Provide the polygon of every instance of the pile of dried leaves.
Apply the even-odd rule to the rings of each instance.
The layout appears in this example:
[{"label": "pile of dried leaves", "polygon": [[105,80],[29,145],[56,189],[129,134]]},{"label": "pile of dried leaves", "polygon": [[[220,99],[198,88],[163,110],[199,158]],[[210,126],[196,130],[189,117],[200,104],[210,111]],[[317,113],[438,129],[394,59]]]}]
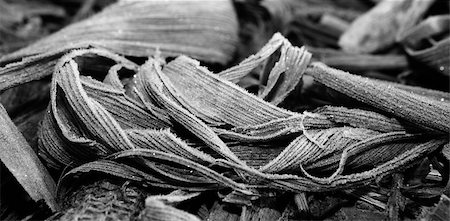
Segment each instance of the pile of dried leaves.
[{"label": "pile of dried leaves", "polygon": [[100,0],[53,2],[0,0],[1,22],[0,59],[1,122],[0,137],[2,172],[0,218],[5,219],[93,220],[283,220],[320,219],[342,220],[355,219],[420,219],[449,220],[450,171],[450,95],[449,91],[450,61],[449,5],[437,0],[330,1],[326,0],[203,1],[199,0],[162,1],[123,0],[115,3]]}]

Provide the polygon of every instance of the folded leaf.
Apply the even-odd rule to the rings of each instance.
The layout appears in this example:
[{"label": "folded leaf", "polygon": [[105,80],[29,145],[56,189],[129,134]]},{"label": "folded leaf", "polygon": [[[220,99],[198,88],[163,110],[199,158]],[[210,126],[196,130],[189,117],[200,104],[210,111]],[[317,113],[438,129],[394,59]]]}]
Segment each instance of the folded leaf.
[{"label": "folded leaf", "polygon": [[[444,93],[367,79],[352,75],[317,64],[303,74],[308,58],[307,52],[290,46],[286,40],[277,34],[264,50],[237,66],[217,75],[200,66],[199,62],[183,55],[166,64],[157,54],[140,67],[121,56],[98,49],[78,50],[67,55],[57,63],[51,90],[51,103],[40,133],[40,152],[50,166],[60,169],[64,166],[75,167],[63,176],[61,183],[62,194],[66,185],[86,174],[97,172],[136,182],[142,185],[173,189],[188,189],[198,191],[223,189],[232,191],[223,199],[230,202],[247,204],[261,196],[268,190],[298,192],[318,192],[349,188],[369,184],[376,179],[406,168],[412,163],[444,145],[447,141],[443,134],[449,131],[446,120],[449,104],[439,99]],[[248,92],[231,82],[240,78],[262,63],[267,69],[263,71],[268,83],[267,92],[261,93],[270,100],[282,99],[292,89],[300,85],[300,79],[307,76],[331,90],[374,107],[373,111],[335,107],[323,107],[311,112],[295,113],[276,106]],[[87,76],[88,56],[96,61],[102,57],[113,60],[91,77]],[[132,78],[127,80],[123,79],[122,67]],[[411,123],[420,126],[411,130]],[[291,73],[284,79],[280,76]],[[277,49],[280,55],[277,62]]]},{"label": "folded leaf", "polygon": [[[237,82],[243,77],[247,75],[253,70],[259,66],[264,65],[259,74],[259,77],[262,84],[267,85],[259,91],[259,97],[276,105],[280,104],[294,89],[300,82],[307,65],[308,65],[312,55],[303,47],[299,48],[291,45],[291,43],[277,32],[260,51],[244,60],[239,64],[221,72],[218,75],[227,80],[233,82]],[[278,55],[277,50],[280,54]]]},{"label": "folded leaf", "polygon": [[203,120],[213,125],[221,125],[225,124],[233,126],[242,126],[255,125],[278,119],[294,116],[300,116],[298,114],[282,109],[268,103],[220,77],[216,76],[203,67],[200,67],[197,61],[185,57],[179,57],[165,66],[163,70],[164,75],[168,78],[179,96],[174,96],[180,104]]},{"label": "folded leaf", "polygon": [[333,155],[338,153],[348,146],[357,142],[369,138],[377,133],[368,130],[348,128],[337,128],[314,131],[309,131],[305,132],[285,148],[282,153],[275,158],[270,162],[260,169],[261,171],[273,173],[274,172],[292,171],[296,169],[298,171],[302,165],[308,165],[316,161],[323,160],[322,158],[327,155]]},{"label": "folded leaf", "polygon": [[[303,74],[311,58],[311,54],[303,47],[301,48],[293,47],[286,39],[286,43],[283,44],[280,49],[280,56],[278,60],[274,65],[270,72],[266,71],[268,73],[268,77],[264,75],[265,71],[261,76],[261,80],[267,79],[267,85],[260,92],[259,96],[273,104],[277,105],[283,101],[294,89],[296,87],[300,84]],[[265,68],[267,69],[267,63]]]},{"label": "folded leaf", "polygon": [[135,64],[122,57],[100,50],[87,49],[75,51],[62,58],[55,71],[57,75],[53,79],[51,91],[51,103],[47,114],[40,129],[39,149],[42,157],[46,159],[50,166],[56,168],[73,164],[75,165],[104,157],[120,150],[135,148],[133,143],[124,129],[136,129],[140,128],[151,129],[159,129],[168,127],[171,123],[161,110],[155,109],[150,109],[127,96],[123,89],[115,89],[108,85],[80,75],[79,70],[74,58],[93,53],[102,56],[115,59],[120,64],[132,68]]}]

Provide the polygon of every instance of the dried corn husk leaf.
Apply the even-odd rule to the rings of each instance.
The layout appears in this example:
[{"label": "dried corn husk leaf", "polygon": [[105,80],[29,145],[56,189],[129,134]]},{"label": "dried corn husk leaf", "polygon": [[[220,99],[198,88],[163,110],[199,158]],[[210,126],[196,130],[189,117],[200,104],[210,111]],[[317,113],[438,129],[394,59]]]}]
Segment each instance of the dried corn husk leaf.
[{"label": "dried corn husk leaf", "polygon": [[[96,164],[105,161],[100,161],[89,163],[75,169],[67,174],[63,180],[67,180],[71,175],[91,171],[101,171],[113,175],[117,174],[121,177],[148,182],[149,185],[169,187],[184,188],[188,185],[190,189],[203,189],[218,188],[212,184],[216,183],[223,187],[231,187],[243,193],[249,194],[248,189],[244,183],[235,183],[236,176],[232,179],[227,178],[224,174],[219,174],[212,170],[176,154],[166,153],[166,150],[135,149],[120,152],[111,157],[122,162],[128,162],[131,164],[118,164],[111,162],[107,164],[116,166],[95,166]],[[417,146],[413,145],[406,149],[397,158],[386,161],[376,168],[359,174],[345,175],[342,176],[338,175],[328,180],[322,180],[308,176],[305,178],[294,175],[290,175],[264,174],[233,160],[229,161],[222,159],[216,159],[215,164],[241,171],[250,175],[266,181],[263,182],[277,189],[279,188],[294,191],[318,191],[326,189],[341,188],[360,184],[368,181],[380,175],[399,168],[405,165],[412,160],[423,155],[436,148],[443,142],[439,141],[431,141]],[[373,146],[379,141],[378,137],[372,137],[372,143],[367,143]],[[135,159],[140,163],[138,168],[133,161],[124,161],[127,159]],[[360,139],[364,139],[364,136],[357,136],[353,135],[349,137]],[[133,173],[119,172],[126,168]],[[162,165],[154,164],[155,161],[164,163]],[[148,72],[146,73],[156,75],[158,72]],[[159,94],[153,94],[153,96],[162,96]],[[171,111],[170,116],[176,116]],[[184,123],[189,127],[189,121]],[[388,142],[390,138],[388,139],[380,142]],[[165,106],[168,108],[173,108],[173,106]],[[355,153],[365,152],[363,151],[357,151]],[[162,179],[156,178],[156,174]],[[166,96],[165,101],[169,102]],[[252,182],[260,183],[256,180]],[[313,144],[318,142],[311,141]],[[181,166],[185,167],[185,169],[179,167]]]},{"label": "dried corn husk leaf", "polygon": [[[215,116],[212,111],[223,106],[233,104],[236,97],[243,97],[241,96],[224,96],[232,91],[232,85],[227,85],[225,81],[222,83],[221,79],[212,77],[215,76],[207,73],[204,68],[196,68],[196,71],[190,72],[188,71],[197,64],[185,65],[193,62],[184,58],[183,59],[179,58],[166,65],[162,71],[154,71],[146,72],[147,75],[158,75],[160,80],[153,78],[150,82],[165,86],[166,89],[158,89],[166,92],[171,98],[178,102],[190,112],[193,113],[203,120],[211,123],[212,126],[221,125],[225,122],[217,122],[210,120],[212,116]],[[217,119],[230,119],[231,116],[236,117],[243,116],[247,113],[241,111],[242,109],[247,110],[253,107],[243,108],[232,108],[238,105],[247,105],[248,101],[243,104],[236,104],[218,113],[224,113],[229,112],[229,114],[224,115]],[[174,63],[185,68],[178,68],[184,72],[178,71],[176,77],[176,79],[177,81],[180,77],[184,80],[175,82],[175,78],[175,77],[171,77],[171,67]],[[201,103],[201,105],[197,105],[199,101],[208,102],[209,99],[214,100],[215,106],[211,106],[207,103]],[[205,81],[208,78],[214,78],[214,81],[206,81],[204,86],[198,86],[199,82]],[[223,84],[223,86],[214,90],[215,84]],[[276,165],[290,165],[274,161]],[[152,97],[163,96],[160,94],[153,94]],[[309,156],[302,158],[315,160]],[[221,99],[228,99],[228,102],[222,102]],[[188,97],[182,93],[182,92],[192,95]],[[188,102],[181,99],[193,99]],[[280,156],[281,159],[285,160],[286,156]],[[233,121],[227,122],[233,126]],[[203,97],[196,98],[197,94]],[[184,122],[183,125],[188,125],[188,122]],[[206,91],[202,93],[201,90],[208,90],[206,93]],[[187,84],[191,86],[183,86],[183,84]],[[166,106],[166,108],[174,108],[172,107]],[[245,120],[247,118],[241,118],[241,120]],[[164,80],[165,76],[169,79]],[[207,98],[206,96],[211,96],[211,98]],[[200,134],[201,130],[196,133]],[[184,63],[184,67],[180,65]],[[162,84],[158,82],[162,80]],[[248,122],[250,125],[252,122]],[[314,147],[314,141],[312,143]],[[290,152],[288,149],[286,152]],[[299,146],[304,146],[300,144]]]},{"label": "dried corn husk leaf", "polygon": [[[175,189],[205,190],[230,189],[234,191],[226,199],[234,202],[249,203],[267,189],[301,192],[327,191],[364,185],[377,178],[405,168],[413,162],[448,142],[439,135],[434,138],[406,132],[402,124],[379,113],[345,108],[324,108],[313,113],[295,113],[276,106],[240,88],[222,76],[214,74],[194,60],[183,55],[166,64],[156,55],[140,67],[122,57],[113,55],[105,51],[91,49],[72,52],[57,63],[52,84],[51,104],[43,124],[40,149],[50,165],[59,168],[66,166],[77,166],[63,176],[61,183],[63,194],[64,186],[85,174],[99,172],[147,185]],[[78,58],[86,54],[113,59],[116,63],[105,73],[103,82],[83,76],[83,64]],[[350,88],[367,87],[365,80],[361,83],[357,77],[330,73],[316,67],[310,75],[326,86],[344,93],[327,81],[327,77]],[[118,72],[122,67],[136,73],[136,82],[133,86],[131,95],[125,91]],[[251,63],[243,68],[231,68],[229,73],[238,73],[232,79],[239,79],[256,64]],[[446,131],[444,126],[435,122],[425,125],[426,129],[438,134]],[[276,49],[269,53],[266,51],[248,59],[269,58]],[[421,96],[391,86],[394,90],[403,92],[406,98]],[[433,98],[431,104],[439,106],[440,101]],[[330,175],[327,177],[316,177],[316,173]],[[284,137],[285,142],[270,142]],[[283,40],[280,36],[278,43],[281,47]],[[388,84],[378,83],[383,87],[389,88]],[[272,41],[265,49],[270,51]],[[129,112],[122,117],[120,111]],[[252,155],[260,159],[252,161]]]},{"label": "dried corn husk leaf", "polygon": [[279,49],[283,44],[287,42],[284,37],[280,33],[276,33],[256,54],[252,55],[245,59],[238,65],[234,66],[219,73],[218,75],[227,80],[234,83],[238,82],[240,79],[248,74],[254,69],[260,65],[265,61]]},{"label": "dried corn husk leaf", "polygon": [[50,166],[58,168],[64,165],[77,164],[98,158],[98,156],[106,156],[120,150],[134,148],[134,143],[127,137],[125,129],[141,128],[152,129],[165,128],[172,125],[160,110],[154,109],[150,110],[127,96],[122,89],[116,89],[91,79],[80,76],[77,66],[73,58],[88,54],[95,54],[114,59],[126,66],[132,68],[135,64],[123,58],[101,50],[90,49],[73,52],[62,59],[55,73],[62,76],[55,76],[52,83],[50,107],[40,130],[39,148],[41,152],[41,156],[47,160]]},{"label": "dried corn husk leaf", "polygon": [[304,134],[300,136],[286,147],[283,152],[263,167],[261,169],[262,171],[269,172],[297,171],[304,165],[308,165],[322,158],[327,155],[333,155],[341,151],[347,146],[368,138],[372,135],[374,135],[372,131],[349,128],[341,128],[337,127],[328,129],[312,131],[313,130],[304,131]]},{"label": "dried corn husk leaf", "polygon": [[[232,139],[251,141],[265,140],[283,136],[300,131],[301,127],[299,123],[301,120],[301,115],[290,112],[266,103],[262,100],[246,92],[240,88],[226,81],[218,79],[215,75],[203,68],[198,66],[198,63],[190,59],[181,57],[166,65],[165,69],[165,73],[169,73],[169,76],[173,77],[171,81],[160,74],[161,79],[166,79],[164,84],[168,88],[177,87],[171,90],[171,96],[185,108],[196,116],[191,116],[187,112],[183,118],[178,117],[175,119],[184,125],[187,118],[191,118],[204,128],[203,130],[191,127],[191,131],[195,131],[199,134],[204,134],[207,130],[209,135],[202,135],[210,138],[205,140],[206,144],[212,139],[216,140],[209,145],[221,144],[221,149],[228,149],[211,130],[217,131],[220,135]],[[214,128],[208,129],[208,125],[202,125],[201,119]],[[233,130],[222,130],[221,128],[231,126]],[[158,82],[157,78],[145,82]],[[175,104],[171,104],[173,107],[182,108]],[[183,91],[189,91],[189,93],[183,93]],[[181,82],[177,79],[183,79]],[[212,84],[216,81],[216,85]]]},{"label": "dried corn husk leaf", "polygon": [[364,128],[376,131],[384,132],[403,131],[406,129],[394,118],[389,118],[381,114],[375,112],[357,109],[351,109],[343,107],[329,106],[325,106],[316,110],[315,113],[326,116],[327,119],[334,122],[338,124],[343,124],[358,128]]},{"label": "dried corn husk leaf", "polygon": [[[399,41],[404,45],[408,54],[416,60],[432,68],[439,73],[450,76],[450,36],[449,38],[450,30],[450,16],[446,15],[442,15],[438,16],[433,16],[428,18],[419,24],[408,29],[399,37]],[[422,45],[424,41],[429,41],[432,46],[425,48]],[[442,36],[444,38],[436,40],[431,39],[435,36]]]},{"label": "dried corn husk leaf", "polygon": [[[147,149],[138,149],[119,152],[110,157],[114,160],[122,161],[128,163],[117,163],[113,161],[105,160],[96,161],[84,164],[70,171],[63,177],[64,185],[73,180],[74,176],[78,176],[87,172],[101,172],[110,175],[129,180],[137,181],[148,185],[166,188],[184,189],[194,191],[201,191],[214,189],[231,188],[245,194],[251,194],[246,185],[235,181],[207,167],[195,162],[177,155],[163,151]],[[61,196],[64,192],[63,188],[59,192]]]},{"label": "dried corn husk leaf", "polygon": [[259,96],[275,105],[279,104],[293,91],[295,87],[299,85],[304,72],[311,58],[311,54],[303,47],[301,48],[293,47],[286,39],[286,43],[281,47],[280,56],[278,60],[271,69],[270,72],[262,71],[261,80],[267,79],[267,84],[263,89],[259,91]]},{"label": "dried corn husk leaf", "polygon": [[200,66],[198,62],[192,59],[185,57],[179,57],[165,66],[163,72],[178,93],[182,97],[176,97],[178,102],[182,104],[185,108],[194,113],[207,122],[214,125],[220,125],[227,124],[233,126],[242,126],[255,125],[283,118],[299,115],[270,104],[238,87],[238,86],[216,76],[205,68]]},{"label": "dried corn husk leaf", "polygon": [[388,0],[383,0],[368,12],[353,21],[349,29],[343,33],[339,40],[339,45],[344,51],[360,53],[370,53],[375,52],[393,45],[395,42],[397,34],[410,27],[419,20],[435,0],[398,0],[394,1]]},{"label": "dried corn husk leaf", "polygon": [[0,123],[2,126],[0,130],[0,161],[4,164],[19,183],[34,201],[43,200],[54,211],[59,208],[55,201],[56,191],[56,186],[52,178],[33,150],[11,120],[2,105],[0,105]]},{"label": "dried corn husk leaf", "polygon": [[226,0],[212,1],[185,0],[179,1],[167,1],[153,0],[149,1],[135,0],[127,0],[116,3],[90,18],[68,26],[60,31],[16,52],[0,57],[0,65],[4,66],[0,70],[0,91],[16,85],[38,79],[51,74],[55,60],[64,53],[72,49],[92,47],[104,48],[120,54],[131,56],[149,56],[159,49],[164,56],[176,56],[183,53],[203,61],[225,64],[231,59],[237,42],[237,19],[231,1]]},{"label": "dried corn husk leaf", "polygon": [[259,97],[276,105],[280,104],[294,89],[300,82],[307,65],[308,65],[312,55],[303,47],[300,48],[292,46],[291,43],[280,34],[276,33],[262,49],[257,53],[245,59],[238,65],[230,68],[219,73],[218,75],[232,82],[237,82],[243,77],[247,75],[256,68],[263,65],[263,67],[259,74],[261,84],[266,85],[259,92]]}]

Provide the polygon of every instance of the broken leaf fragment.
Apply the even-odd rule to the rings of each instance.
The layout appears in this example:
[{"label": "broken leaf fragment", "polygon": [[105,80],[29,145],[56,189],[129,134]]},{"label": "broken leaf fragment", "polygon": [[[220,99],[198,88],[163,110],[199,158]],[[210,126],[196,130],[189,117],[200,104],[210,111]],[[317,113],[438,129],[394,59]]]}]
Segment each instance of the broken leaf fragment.
[{"label": "broken leaf fragment", "polygon": [[266,45],[257,53],[245,59],[237,65],[223,71],[218,74],[225,79],[232,82],[237,82],[254,70],[259,67],[262,69],[258,71],[260,84],[264,86],[260,88],[258,96],[275,105],[280,104],[301,82],[302,77],[311,58],[311,54],[303,47],[298,47],[294,46],[285,38],[279,33],[275,33]]}]

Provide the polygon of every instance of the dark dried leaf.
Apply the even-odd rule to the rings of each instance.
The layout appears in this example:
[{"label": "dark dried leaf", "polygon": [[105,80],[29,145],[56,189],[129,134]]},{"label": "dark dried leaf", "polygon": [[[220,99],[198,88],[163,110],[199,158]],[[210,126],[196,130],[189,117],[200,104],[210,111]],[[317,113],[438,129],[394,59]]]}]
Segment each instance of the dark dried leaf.
[{"label": "dark dried leaf", "polygon": [[204,61],[224,64],[231,60],[237,41],[237,19],[231,1],[225,0],[211,2],[190,0],[176,1],[152,1],[130,0],[116,3],[90,18],[68,26],[52,35],[40,40],[29,46],[0,58],[0,87],[0,92],[15,85],[38,79],[51,74],[55,60],[63,54],[73,49],[93,47],[105,48],[117,53],[130,56],[149,56],[159,49],[164,56],[174,56],[185,54]]},{"label": "dark dried leaf", "polygon": [[56,190],[56,186],[52,178],[33,150],[28,144],[9,117],[5,109],[0,104],[0,123],[2,126],[0,130],[0,158],[2,162],[9,170],[32,199],[36,201],[43,199],[50,208],[54,211],[58,209],[55,198]]}]

